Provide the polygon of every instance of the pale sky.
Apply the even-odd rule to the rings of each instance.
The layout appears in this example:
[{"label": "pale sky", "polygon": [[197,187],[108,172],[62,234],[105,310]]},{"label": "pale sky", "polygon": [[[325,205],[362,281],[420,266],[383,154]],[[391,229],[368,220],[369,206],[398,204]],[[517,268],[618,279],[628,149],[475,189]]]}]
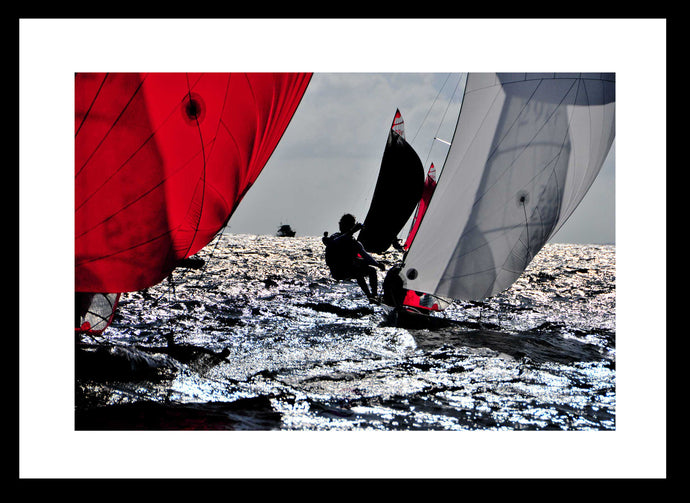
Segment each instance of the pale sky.
[{"label": "pale sky", "polygon": [[[353,213],[360,221],[364,219],[373,193],[389,128],[396,110],[400,110],[405,121],[406,138],[416,150],[426,170],[431,162],[441,171],[448,146],[433,137],[451,140],[460,104],[462,87],[459,73],[319,73],[315,74],[292,121],[270,161],[231,219],[227,233],[274,234],[281,223],[289,224],[300,235],[322,236],[323,231],[335,232],[338,218],[345,212]],[[614,156],[610,156],[595,183],[580,206],[552,241],[574,243],[615,243],[615,183]],[[409,229],[406,225],[400,237]]]}]

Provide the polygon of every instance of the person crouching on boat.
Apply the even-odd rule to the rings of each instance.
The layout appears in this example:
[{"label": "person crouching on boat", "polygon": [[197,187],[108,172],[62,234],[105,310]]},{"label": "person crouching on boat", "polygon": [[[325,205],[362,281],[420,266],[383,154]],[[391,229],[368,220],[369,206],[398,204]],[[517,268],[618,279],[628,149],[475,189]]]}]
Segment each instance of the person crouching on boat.
[{"label": "person crouching on boat", "polygon": [[[350,214],[344,214],[339,221],[339,231],[330,236],[325,231],[322,240],[326,246],[325,259],[334,279],[339,280],[355,279],[371,303],[377,301],[377,290],[378,282],[377,273],[374,267],[378,267],[381,271],[385,269],[384,265],[378,262],[366,252],[360,243],[354,239],[353,234],[362,229],[362,223],[357,223],[354,216]],[[367,277],[370,282],[367,286]]]}]

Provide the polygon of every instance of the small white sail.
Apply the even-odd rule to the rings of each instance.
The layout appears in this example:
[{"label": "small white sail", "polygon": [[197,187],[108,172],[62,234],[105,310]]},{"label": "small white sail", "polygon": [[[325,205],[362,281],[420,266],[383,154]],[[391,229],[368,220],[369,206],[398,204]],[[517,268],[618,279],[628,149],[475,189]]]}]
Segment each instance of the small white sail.
[{"label": "small white sail", "polygon": [[433,198],[410,249],[401,273],[405,288],[458,299],[472,300],[492,296],[510,287],[545,243],[563,224],[581,201],[600,170],[615,136],[615,74],[468,74],[464,98],[454,137]]}]

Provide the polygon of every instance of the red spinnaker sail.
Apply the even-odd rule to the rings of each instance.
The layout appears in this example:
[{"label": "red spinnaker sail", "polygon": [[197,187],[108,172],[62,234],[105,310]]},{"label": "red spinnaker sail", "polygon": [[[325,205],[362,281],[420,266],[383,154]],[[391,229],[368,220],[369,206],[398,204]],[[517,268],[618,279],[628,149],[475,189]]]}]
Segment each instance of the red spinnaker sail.
[{"label": "red spinnaker sail", "polygon": [[158,283],[171,273],[178,262],[192,255],[206,245],[224,226],[269,159],[290,121],[308,85],[312,74],[264,73],[211,73],[207,74],[161,73],[144,74],[130,73],[101,74],[88,73],[75,75],[75,290],[81,292],[121,292],[139,290]]},{"label": "red spinnaker sail", "polygon": [[410,232],[403,246],[404,250],[408,250],[415,236],[424,214],[435,189],[437,184],[435,167],[432,162],[428,171],[425,181],[422,196],[417,209]]}]

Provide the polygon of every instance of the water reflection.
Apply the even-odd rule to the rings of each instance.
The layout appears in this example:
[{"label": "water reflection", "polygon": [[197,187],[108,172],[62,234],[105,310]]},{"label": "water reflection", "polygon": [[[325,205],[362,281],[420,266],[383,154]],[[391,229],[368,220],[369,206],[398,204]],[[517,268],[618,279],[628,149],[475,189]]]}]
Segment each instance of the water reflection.
[{"label": "water reflection", "polygon": [[[124,414],[116,407],[137,406],[175,410],[175,414],[160,414],[156,429],[191,427],[185,415],[194,415],[196,428],[314,430],[417,430],[522,429],[609,430],[615,428],[615,251],[614,247],[547,245],[511,290],[480,303],[454,303],[445,314],[449,321],[439,328],[405,329],[391,326],[384,308],[369,306],[354,283],[332,282],[322,258],[320,238],[285,238],[227,235],[207,259],[206,272],[174,275],[174,290],[167,281],[148,290],[124,295],[107,342],[160,363],[146,375],[122,374],[110,376],[77,373],[77,416],[82,427],[144,427],[136,414]],[[204,349],[185,358],[168,354],[166,336],[171,334],[178,345]],[[209,362],[202,354],[224,352],[222,358]],[[391,251],[382,258],[391,266],[398,257]],[[204,424],[204,410],[210,423]]]}]

